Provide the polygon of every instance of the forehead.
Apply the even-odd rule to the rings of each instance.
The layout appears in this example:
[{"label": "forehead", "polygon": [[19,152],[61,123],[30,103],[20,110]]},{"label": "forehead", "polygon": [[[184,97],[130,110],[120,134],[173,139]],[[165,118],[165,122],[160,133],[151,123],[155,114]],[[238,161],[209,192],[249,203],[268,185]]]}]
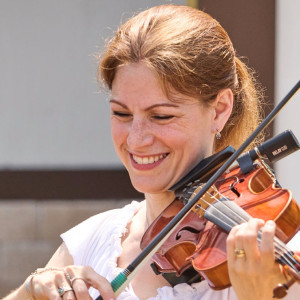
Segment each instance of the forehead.
[{"label": "forehead", "polygon": [[149,90],[155,88],[155,92],[163,92],[161,83],[158,77],[155,72],[144,64],[145,63],[131,63],[120,66],[117,70],[112,84],[112,93],[117,92],[125,90],[128,92],[137,92],[142,89]]},{"label": "forehead", "polygon": [[148,67],[145,63],[140,62],[138,63],[131,63],[121,66],[118,68],[114,79],[112,85],[112,99],[124,101],[137,98],[141,101],[147,101],[155,99],[157,101],[163,101],[175,103],[179,104],[180,103],[195,102],[199,103],[199,99],[196,99],[190,96],[184,95],[178,92],[173,88],[169,87],[167,92],[165,89],[161,79],[159,77],[155,71]]}]

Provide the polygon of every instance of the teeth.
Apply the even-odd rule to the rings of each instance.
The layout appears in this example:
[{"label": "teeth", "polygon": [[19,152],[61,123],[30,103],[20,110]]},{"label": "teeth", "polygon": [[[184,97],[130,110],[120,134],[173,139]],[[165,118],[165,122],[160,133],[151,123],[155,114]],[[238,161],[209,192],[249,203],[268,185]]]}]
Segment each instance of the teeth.
[{"label": "teeth", "polygon": [[161,159],[165,157],[166,155],[167,154],[163,154],[159,155],[152,156],[146,157],[142,157],[144,158],[137,156],[133,155],[133,158],[136,163],[141,164],[150,164],[156,162]]}]

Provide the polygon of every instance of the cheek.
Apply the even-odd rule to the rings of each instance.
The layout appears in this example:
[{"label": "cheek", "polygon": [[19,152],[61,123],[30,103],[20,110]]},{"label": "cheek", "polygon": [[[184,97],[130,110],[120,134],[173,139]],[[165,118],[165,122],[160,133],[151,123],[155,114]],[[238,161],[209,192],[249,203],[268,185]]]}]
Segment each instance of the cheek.
[{"label": "cheek", "polygon": [[111,121],[111,134],[113,142],[116,148],[126,140],[127,135],[126,126],[122,124],[118,124],[115,122]]},{"label": "cheek", "polygon": [[213,146],[213,136],[210,131],[204,123],[202,126],[196,127],[191,128],[190,130],[181,132],[176,134],[172,137],[171,135],[170,138],[172,138],[172,142],[174,149],[182,149],[183,153],[187,160],[193,163],[197,162],[206,156],[212,155],[211,154]]}]

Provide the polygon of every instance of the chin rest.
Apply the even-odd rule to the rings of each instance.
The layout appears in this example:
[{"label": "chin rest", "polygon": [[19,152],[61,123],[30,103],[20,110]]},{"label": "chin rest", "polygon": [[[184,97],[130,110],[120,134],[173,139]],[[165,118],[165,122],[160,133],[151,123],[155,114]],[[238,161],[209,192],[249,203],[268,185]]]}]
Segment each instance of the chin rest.
[{"label": "chin rest", "polygon": [[208,180],[225,162],[236,150],[231,146],[229,146],[219,152],[212,155],[200,161],[193,169],[174,185],[169,189],[176,193],[186,186],[187,184],[196,180],[201,180],[199,181],[204,182]]}]

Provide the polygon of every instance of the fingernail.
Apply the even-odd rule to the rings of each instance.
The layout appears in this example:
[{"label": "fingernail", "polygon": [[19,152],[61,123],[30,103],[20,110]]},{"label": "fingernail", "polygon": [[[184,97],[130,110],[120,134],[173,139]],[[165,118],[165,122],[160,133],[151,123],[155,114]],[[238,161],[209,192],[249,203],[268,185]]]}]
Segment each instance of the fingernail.
[{"label": "fingernail", "polygon": [[268,220],[265,225],[269,226],[270,227],[275,227],[276,225],[274,221],[272,220]]}]

